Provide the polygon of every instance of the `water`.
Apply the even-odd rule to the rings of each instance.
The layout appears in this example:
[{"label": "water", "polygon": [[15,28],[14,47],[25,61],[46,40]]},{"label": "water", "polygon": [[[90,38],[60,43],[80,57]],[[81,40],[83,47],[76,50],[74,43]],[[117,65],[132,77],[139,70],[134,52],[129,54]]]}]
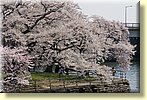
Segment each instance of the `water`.
[{"label": "water", "polygon": [[[131,92],[139,92],[140,90],[139,81],[140,83],[140,77],[139,79],[140,73],[140,66],[139,62],[133,62],[131,65],[131,66],[130,70],[126,73],[126,78],[129,82],[130,84]],[[117,63],[115,62],[109,62],[105,63],[105,64],[111,67],[115,67],[116,70],[120,70],[120,68],[119,68]],[[117,75],[120,73],[116,73],[116,77],[120,75]]]}]

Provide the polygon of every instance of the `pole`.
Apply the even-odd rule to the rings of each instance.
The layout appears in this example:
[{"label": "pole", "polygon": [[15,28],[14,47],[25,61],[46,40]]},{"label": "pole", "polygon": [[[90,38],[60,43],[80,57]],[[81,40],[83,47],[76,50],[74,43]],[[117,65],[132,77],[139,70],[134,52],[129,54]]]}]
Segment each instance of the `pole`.
[{"label": "pole", "polygon": [[126,25],[127,21],[127,6],[125,6],[125,26],[128,26]]},{"label": "pole", "polygon": [[35,81],[34,80],[35,84],[35,93],[37,90],[37,82]]},{"label": "pole", "polygon": [[132,7],[132,5],[130,6],[125,6],[125,26],[127,26],[127,8]]},{"label": "pole", "polygon": [[49,78],[49,81],[50,91],[51,93],[51,78]]}]

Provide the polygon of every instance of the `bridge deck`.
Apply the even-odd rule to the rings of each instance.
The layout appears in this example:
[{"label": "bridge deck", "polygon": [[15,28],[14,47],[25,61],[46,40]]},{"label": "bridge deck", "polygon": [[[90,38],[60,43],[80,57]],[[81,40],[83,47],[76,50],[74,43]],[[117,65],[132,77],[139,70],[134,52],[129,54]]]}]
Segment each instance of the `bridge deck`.
[{"label": "bridge deck", "polygon": [[139,31],[140,29],[140,23],[124,23],[125,27],[129,28],[128,29],[128,30],[133,31],[134,30]]}]

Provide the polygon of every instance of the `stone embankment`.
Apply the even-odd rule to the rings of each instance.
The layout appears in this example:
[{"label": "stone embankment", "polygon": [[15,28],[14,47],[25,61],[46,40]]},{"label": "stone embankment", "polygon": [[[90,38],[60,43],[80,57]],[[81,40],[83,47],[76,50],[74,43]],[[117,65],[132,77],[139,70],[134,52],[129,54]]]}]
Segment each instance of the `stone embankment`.
[{"label": "stone embankment", "polygon": [[51,92],[55,92],[70,93],[129,93],[130,91],[129,81],[125,79],[114,79],[113,83],[111,84],[104,83],[94,84],[91,83],[91,85],[84,85],[76,87],[68,87],[60,89],[49,91]]},{"label": "stone embankment", "polygon": [[[55,88],[49,89],[49,88],[37,90],[35,92],[42,93],[42,92],[45,93],[128,93],[130,92],[130,88],[129,81],[125,79],[119,78],[115,78],[111,84],[106,83],[102,82],[91,82],[91,84],[88,83],[87,85],[86,83],[81,85],[80,84],[77,86],[70,86],[59,88]],[[35,91],[27,91],[29,92],[33,92]],[[27,92],[26,90],[25,92]]]}]

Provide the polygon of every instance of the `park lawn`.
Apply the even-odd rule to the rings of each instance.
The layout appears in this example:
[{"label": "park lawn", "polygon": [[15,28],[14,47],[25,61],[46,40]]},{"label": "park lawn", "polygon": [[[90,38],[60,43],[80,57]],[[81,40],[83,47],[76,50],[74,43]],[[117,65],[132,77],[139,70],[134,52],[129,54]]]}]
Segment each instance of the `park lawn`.
[{"label": "park lawn", "polygon": [[33,80],[37,81],[48,80],[56,80],[60,78],[60,79],[67,80],[88,80],[86,81],[90,80],[88,81],[92,80],[91,81],[96,79],[93,77],[89,77],[91,76],[87,77],[74,75],[67,75],[61,74],[59,75],[58,73],[54,73],[42,72],[33,72],[31,73],[32,79]]},{"label": "park lawn", "polygon": [[52,79],[50,80],[55,79],[59,79],[59,78],[67,80],[73,80],[80,79],[84,79],[84,77],[83,76],[69,75],[60,74],[60,75],[56,73],[40,72],[32,72],[31,75],[32,76],[32,80],[35,80],[39,81],[43,80],[47,80]]},{"label": "park lawn", "polygon": [[43,88],[47,88],[51,85],[53,88],[56,87],[63,87],[63,82],[67,85],[76,85],[76,82],[81,83],[87,83],[88,81],[92,81],[96,79],[93,77],[86,77],[74,75],[68,75],[60,74],[60,80],[59,78],[59,74],[55,73],[41,72],[31,72],[32,80],[32,82],[30,79],[30,85],[34,85],[32,86],[36,85],[38,87]]},{"label": "park lawn", "polygon": [[32,79],[33,80],[37,80],[35,81],[44,80],[49,80],[49,78],[56,78],[54,79],[58,78],[58,76],[60,75],[51,73],[43,72],[33,72],[31,73]]}]

